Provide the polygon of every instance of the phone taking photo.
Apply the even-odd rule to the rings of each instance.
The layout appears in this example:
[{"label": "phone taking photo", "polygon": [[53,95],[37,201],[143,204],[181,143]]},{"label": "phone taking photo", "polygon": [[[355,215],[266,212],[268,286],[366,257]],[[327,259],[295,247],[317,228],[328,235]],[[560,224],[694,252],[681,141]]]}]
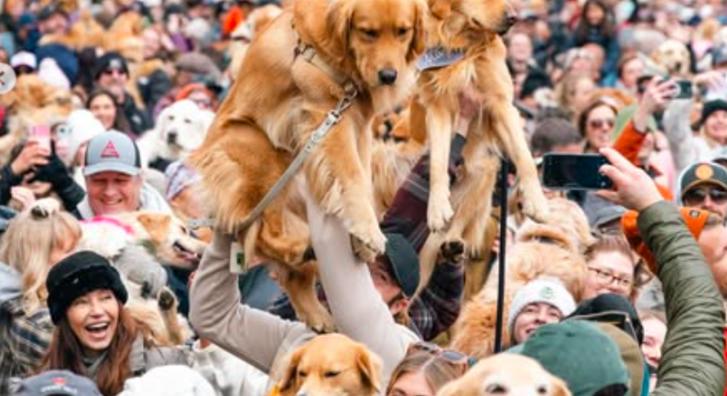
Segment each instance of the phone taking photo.
[{"label": "phone taking photo", "polygon": [[543,156],[543,174],[542,179],[544,187],[555,190],[593,190],[608,189],[612,187],[612,181],[600,173],[601,166],[609,162],[604,156],[597,154],[566,154],[548,153]]},{"label": "phone taking photo", "polygon": [[51,149],[51,131],[49,125],[36,125],[32,127],[31,126],[30,137],[34,138],[38,142],[41,147],[45,147],[49,152]]},{"label": "phone taking photo", "polygon": [[677,80],[676,83],[678,88],[678,92],[672,99],[688,99],[692,98],[694,94],[693,91],[693,83],[689,80]]}]

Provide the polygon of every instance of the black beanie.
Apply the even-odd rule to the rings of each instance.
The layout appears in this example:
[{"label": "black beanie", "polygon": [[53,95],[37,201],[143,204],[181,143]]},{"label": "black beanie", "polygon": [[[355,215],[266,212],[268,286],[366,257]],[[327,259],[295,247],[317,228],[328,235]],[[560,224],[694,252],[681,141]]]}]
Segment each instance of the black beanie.
[{"label": "black beanie", "polygon": [[92,251],[81,251],[66,257],[51,268],[46,281],[48,296],[47,302],[53,323],[57,325],[75,299],[87,293],[101,289],[109,289],[122,304],[128,300],[128,294],[122,282],[118,272],[107,259]]},{"label": "black beanie", "polygon": [[110,67],[117,68],[122,70],[128,75],[129,73],[128,64],[125,58],[120,54],[116,52],[108,52],[96,60],[93,70],[93,76],[94,80],[98,79],[100,74]]}]

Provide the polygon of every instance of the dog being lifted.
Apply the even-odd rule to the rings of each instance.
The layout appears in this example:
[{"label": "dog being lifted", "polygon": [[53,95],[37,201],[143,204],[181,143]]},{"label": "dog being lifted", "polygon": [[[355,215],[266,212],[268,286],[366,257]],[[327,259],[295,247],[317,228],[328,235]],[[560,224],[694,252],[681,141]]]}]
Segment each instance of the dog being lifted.
[{"label": "dog being lifted", "polygon": [[[424,49],[423,20],[428,9],[422,0],[297,0],[259,35],[254,38],[229,94],[221,106],[202,146],[191,157],[191,164],[201,173],[217,225],[230,232],[244,220],[280,176],[314,131],[345,95],[355,89],[357,94],[350,107],[305,161],[303,172],[312,195],[325,212],[340,217],[351,235],[354,252],[367,263],[384,252],[386,239],[379,228],[372,197],[370,155],[371,135],[369,125],[374,114],[390,109],[408,96],[415,81],[415,61]],[[304,221],[298,221],[299,227],[289,225],[288,201],[298,183],[291,183],[239,239],[244,243],[246,256],[258,254],[291,267],[304,262],[304,254],[309,245],[308,231]]]},{"label": "dog being lifted", "polygon": [[[507,156],[515,165],[519,180],[518,187],[523,192],[523,213],[540,221],[544,219],[549,211],[539,183],[537,171],[527,145],[519,113],[513,104],[514,90],[511,77],[506,64],[506,48],[500,35],[515,21],[505,0],[490,1],[460,0],[429,0],[431,15],[427,28],[429,48],[439,49],[450,61],[440,67],[424,68],[418,81],[417,101],[412,108],[412,125],[425,123],[431,152],[431,168],[430,191],[427,216],[430,229],[437,232],[431,236],[422,253],[423,281],[426,281],[426,267],[435,261],[431,255],[438,252],[442,243],[464,239],[472,252],[481,251],[499,163],[499,154]],[[469,126],[467,142],[463,150],[465,162],[464,177],[454,188],[451,203],[447,167],[455,117],[458,109],[458,94],[468,86],[484,96],[481,112]]]}]

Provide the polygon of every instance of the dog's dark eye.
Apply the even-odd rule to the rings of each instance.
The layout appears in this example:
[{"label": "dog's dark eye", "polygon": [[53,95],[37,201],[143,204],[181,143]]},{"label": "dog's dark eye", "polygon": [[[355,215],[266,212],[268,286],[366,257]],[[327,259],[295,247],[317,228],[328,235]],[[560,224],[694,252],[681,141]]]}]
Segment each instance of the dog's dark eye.
[{"label": "dog's dark eye", "polygon": [[507,389],[503,386],[499,384],[491,384],[486,387],[486,391],[490,394],[505,394],[507,393]]},{"label": "dog's dark eye", "polygon": [[307,376],[307,373],[303,371],[298,371],[298,373],[297,373],[299,377],[304,378]]},{"label": "dog's dark eye", "polygon": [[403,36],[407,34],[408,34],[411,29],[409,28],[400,28],[398,29],[397,30],[397,35],[399,36]]},{"label": "dog's dark eye", "polygon": [[548,391],[548,390],[547,386],[543,385],[542,385],[537,388],[537,393],[541,395],[546,395]]},{"label": "dog's dark eye", "polygon": [[326,371],[324,374],[325,377],[328,378],[332,378],[337,376],[341,373],[338,371]]},{"label": "dog's dark eye", "polygon": [[184,119],[184,122],[187,124],[191,124],[192,121],[189,119]]},{"label": "dog's dark eye", "polygon": [[173,115],[169,115],[168,117],[169,121],[174,121],[174,117]]},{"label": "dog's dark eye", "polygon": [[370,39],[374,39],[378,38],[379,34],[378,31],[371,29],[361,29],[362,32],[366,37]]}]

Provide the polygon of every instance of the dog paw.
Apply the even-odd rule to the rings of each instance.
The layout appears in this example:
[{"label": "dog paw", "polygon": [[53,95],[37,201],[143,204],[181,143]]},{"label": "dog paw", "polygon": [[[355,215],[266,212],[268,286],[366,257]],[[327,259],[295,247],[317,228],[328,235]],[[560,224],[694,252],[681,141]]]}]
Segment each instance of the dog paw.
[{"label": "dog paw", "polygon": [[430,230],[437,232],[443,230],[454,214],[454,211],[448,198],[447,194],[432,194],[430,196],[427,211],[427,219]]},{"label": "dog paw", "polygon": [[351,241],[353,250],[358,258],[366,262],[372,262],[377,256],[382,254],[385,252],[386,238],[379,228],[377,223],[374,223],[374,225],[370,227],[364,232],[358,232],[354,229],[351,233]]},{"label": "dog paw", "polygon": [[297,313],[298,318],[314,331],[319,334],[323,334],[332,333],[336,331],[333,319],[330,313],[322,307],[320,309],[316,309],[315,312],[303,313]]},{"label": "dog paw", "polygon": [[538,185],[527,187],[522,189],[522,205],[523,213],[528,217],[539,223],[547,222],[550,215],[549,205],[547,199]]},{"label": "dog paw", "polygon": [[450,262],[458,262],[462,260],[465,249],[464,243],[459,240],[455,240],[449,241],[443,243],[440,248],[440,253],[442,258]]},{"label": "dog paw", "polygon": [[176,297],[172,291],[166,287],[159,292],[157,299],[158,305],[160,309],[165,311],[169,310],[176,309],[177,301]]},{"label": "dog paw", "polygon": [[354,253],[358,259],[364,262],[369,263],[373,262],[380,253],[369,245],[362,241],[358,238],[352,235],[351,238],[351,243],[352,249]]}]

